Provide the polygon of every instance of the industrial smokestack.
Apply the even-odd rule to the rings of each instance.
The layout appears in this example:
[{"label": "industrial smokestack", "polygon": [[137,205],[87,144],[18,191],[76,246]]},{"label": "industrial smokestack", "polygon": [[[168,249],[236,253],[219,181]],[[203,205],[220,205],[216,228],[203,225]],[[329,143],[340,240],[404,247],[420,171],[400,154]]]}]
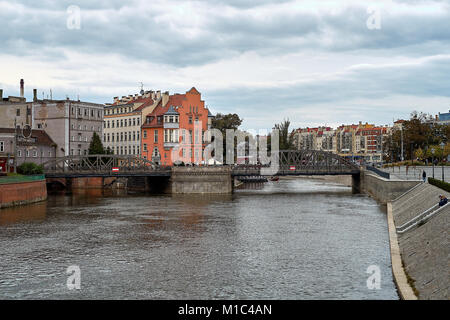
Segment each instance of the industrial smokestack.
[{"label": "industrial smokestack", "polygon": [[0,89],[0,101],[2,101],[3,97],[3,89]]},{"label": "industrial smokestack", "polygon": [[37,89],[33,89],[33,101],[36,102],[37,100]]},{"label": "industrial smokestack", "polygon": [[24,98],[22,97],[24,97],[24,81],[22,78],[20,81],[20,97]]}]

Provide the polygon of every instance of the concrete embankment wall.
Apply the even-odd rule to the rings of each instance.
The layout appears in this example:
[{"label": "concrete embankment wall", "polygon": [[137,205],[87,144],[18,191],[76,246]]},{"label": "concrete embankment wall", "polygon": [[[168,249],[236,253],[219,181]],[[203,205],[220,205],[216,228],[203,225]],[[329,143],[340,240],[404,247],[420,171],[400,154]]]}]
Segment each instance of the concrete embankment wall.
[{"label": "concrete embankment wall", "polygon": [[411,180],[407,181],[403,180],[386,179],[379,176],[373,173],[369,173],[368,171],[361,171],[361,191],[368,194],[377,200],[383,203],[386,203],[395,199],[422,182],[421,180]]},{"label": "concrete embankment wall", "polygon": [[[393,225],[390,229],[392,260],[394,275],[401,296],[406,299],[415,298],[411,295],[411,291],[421,299],[448,299],[449,281],[448,257],[450,252],[448,242],[448,222],[450,211],[450,205],[445,207],[428,220],[403,233],[399,233],[391,229],[400,226],[421,214],[438,203],[438,195],[442,194],[449,197],[448,193],[425,182],[403,196],[388,204],[388,222]],[[400,257],[395,257],[397,250]],[[397,244],[398,250],[394,249]]]},{"label": "concrete embankment wall", "polygon": [[231,169],[227,167],[174,167],[172,170],[172,175],[170,181],[170,189],[172,194],[223,194],[232,193],[233,189],[233,186],[231,174]]},{"label": "concrete embankment wall", "polygon": [[28,204],[46,200],[47,196],[46,182],[44,177],[12,177],[12,179],[4,178],[0,181],[0,208],[2,208]]}]

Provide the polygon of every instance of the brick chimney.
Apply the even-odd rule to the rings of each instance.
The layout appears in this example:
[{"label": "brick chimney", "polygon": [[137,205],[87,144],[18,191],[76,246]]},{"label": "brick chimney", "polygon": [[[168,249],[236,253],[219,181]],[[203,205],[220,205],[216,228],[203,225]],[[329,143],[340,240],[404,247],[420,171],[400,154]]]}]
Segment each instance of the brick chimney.
[{"label": "brick chimney", "polygon": [[22,78],[20,81],[20,97],[24,98],[22,97],[24,97],[24,81]]},{"label": "brick chimney", "polygon": [[33,101],[36,102],[37,100],[37,89],[33,89]]}]

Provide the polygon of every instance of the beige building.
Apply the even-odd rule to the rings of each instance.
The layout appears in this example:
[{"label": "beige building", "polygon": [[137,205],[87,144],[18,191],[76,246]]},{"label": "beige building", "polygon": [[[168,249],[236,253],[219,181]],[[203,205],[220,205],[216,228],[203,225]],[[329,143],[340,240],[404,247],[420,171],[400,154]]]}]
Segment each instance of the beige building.
[{"label": "beige building", "polygon": [[70,100],[39,100],[35,99],[33,103],[34,120],[33,129],[44,129],[47,133],[57,145],[57,156],[80,155],[87,155],[90,143],[94,132],[102,138],[104,105],[92,103]]},{"label": "beige building", "polygon": [[162,93],[159,91],[141,91],[141,94],[124,96],[120,99],[117,97],[114,98],[114,103],[105,105],[105,111],[103,127],[103,143],[105,148],[110,150],[112,153],[120,155],[142,155],[141,144],[141,126],[147,114],[151,113],[157,105],[166,105],[169,99],[169,92]]},{"label": "beige building", "polygon": [[[22,127],[26,125],[33,126],[32,104],[26,102],[26,98],[24,96],[24,82],[21,78],[20,87],[20,97],[13,96],[3,97],[3,89],[0,89],[0,128],[14,128],[15,125]],[[34,92],[36,93],[36,89]]]}]

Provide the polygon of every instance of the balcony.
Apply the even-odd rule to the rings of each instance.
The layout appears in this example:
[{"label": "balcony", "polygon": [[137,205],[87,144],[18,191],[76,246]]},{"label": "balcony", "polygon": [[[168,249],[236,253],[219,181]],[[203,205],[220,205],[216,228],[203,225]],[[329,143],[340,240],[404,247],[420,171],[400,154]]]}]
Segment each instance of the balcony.
[{"label": "balcony", "polygon": [[175,142],[164,142],[164,148],[171,148],[178,147],[179,145],[179,143]]},{"label": "balcony", "polygon": [[179,129],[179,123],[171,122],[173,123],[169,122],[164,122],[164,126],[163,124],[164,129]]}]

